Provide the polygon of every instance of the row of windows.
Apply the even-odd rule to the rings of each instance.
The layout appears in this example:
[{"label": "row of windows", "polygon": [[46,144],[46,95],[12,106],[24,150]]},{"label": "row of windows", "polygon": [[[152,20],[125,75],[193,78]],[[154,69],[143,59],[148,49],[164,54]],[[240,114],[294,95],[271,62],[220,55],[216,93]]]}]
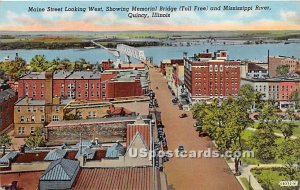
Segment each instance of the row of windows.
[{"label": "row of windows", "polygon": [[[44,112],[44,106],[40,106],[38,109],[36,106],[28,106],[27,109],[28,112],[37,112],[37,108],[40,112]],[[19,105],[17,108],[18,113],[19,112],[21,111],[21,107]]]},{"label": "row of windows", "polygon": [[[68,86],[69,89],[74,89],[75,87],[75,83],[69,83]],[[87,83],[85,83],[85,89],[89,89],[89,84]],[[102,83],[102,88],[104,89],[106,88],[106,84],[104,83]],[[96,88],[100,88],[100,83],[97,83],[96,86]],[[94,87],[94,83],[90,83],[92,84],[90,86],[92,90]],[[81,83],[79,83],[77,87],[80,89],[81,87]],[[64,88],[64,83],[61,83],[61,88]]]},{"label": "row of windows", "polygon": [[[25,83],[25,89],[28,89],[30,86],[28,83]],[[36,89],[36,84],[32,84],[32,88],[35,89]],[[42,88],[44,88],[44,84],[42,82],[41,87]]]},{"label": "row of windows", "polygon": [[[18,134],[20,135],[25,134],[25,127],[19,127],[18,130]],[[35,127],[31,127],[30,130],[31,133],[34,133],[35,129]]]},{"label": "row of windows", "polygon": [[[30,118],[25,118],[25,116],[21,116],[20,118],[20,122],[22,123],[26,122],[30,122],[32,123],[36,122],[35,116],[34,115],[32,116],[28,117]],[[52,117],[52,121],[59,121],[59,116],[57,115],[53,115]],[[43,115],[41,115],[40,121],[41,123],[45,122],[45,116]]]}]

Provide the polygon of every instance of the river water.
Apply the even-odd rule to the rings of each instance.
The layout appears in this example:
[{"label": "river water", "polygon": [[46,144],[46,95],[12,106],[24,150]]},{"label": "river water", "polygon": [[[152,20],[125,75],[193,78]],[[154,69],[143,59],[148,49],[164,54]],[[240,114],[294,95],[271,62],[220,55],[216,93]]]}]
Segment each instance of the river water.
[{"label": "river water", "polygon": [[[155,64],[159,64],[161,60],[165,59],[169,59],[182,58],[184,52],[188,52],[188,56],[192,56],[196,53],[202,52],[207,50],[208,48],[210,52],[218,50],[229,50],[229,59],[233,60],[244,59],[263,61],[267,61],[267,53],[269,49],[271,55],[276,55],[294,56],[300,58],[300,43],[294,43],[286,44],[280,43],[253,45],[255,44],[247,45],[232,45],[216,44],[204,43],[202,44],[193,45],[189,46],[163,46],[141,47],[138,49],[144,50],[146,57],[152,57]],[[12,59],[17,53],[27,61],[30,61],[36,54],[45,55],[48,60],[54,59],[58,57],[61,59],[67,58],[73,61],[83,58],[92,63],[102,62],[100,61],[110,59],[115,60],[115,58],[109,53],[102,49],[95,48],[95,49],[84,50],[84,49],[49,50],[0,50],[0,60],[8,56]],[[121,55],[121,60],[125,57]]]}]

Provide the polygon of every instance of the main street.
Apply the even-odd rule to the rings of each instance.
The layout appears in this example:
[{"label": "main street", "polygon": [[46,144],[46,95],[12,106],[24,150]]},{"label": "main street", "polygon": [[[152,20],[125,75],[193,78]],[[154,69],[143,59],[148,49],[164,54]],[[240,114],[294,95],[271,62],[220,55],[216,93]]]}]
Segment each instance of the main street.
[{"label": "main street", "polygon": [[[243,189],[231,171],[223,158],[177,158],[173,157],[169,162],[165,163],[165,170],[167,177],[169,188],[177,190],[185,189],[218,190],[238,190]],[[195,122],[190,112],[186,112],[189,116],[185,118],[179,118],[179,115],[185,112],[178,109],[178,106],[171,103],[172,96],[167,86],[167,82],[158,71],[159,70],[150,67],[150,71],[151,88],[155,91],[157,100],[159,105],[159,110],[161,113],[162,121],[165,127],[164,129],[166,136],[169,150],[174,151],[179,145],[183,145],[186,150],[206,150],[209,148],[214,148],[213,143],[206,137],[199,137],[193,126]],[[157,86],[159,90],[155,90]]]}]

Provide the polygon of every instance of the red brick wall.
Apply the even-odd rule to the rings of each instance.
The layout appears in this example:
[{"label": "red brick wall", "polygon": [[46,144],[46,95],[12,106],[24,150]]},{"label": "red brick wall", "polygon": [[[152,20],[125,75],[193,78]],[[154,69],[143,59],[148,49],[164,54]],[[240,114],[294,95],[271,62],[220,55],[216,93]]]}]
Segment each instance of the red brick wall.
[{"label": "red brick wall", "polygon": [[17,100],[18,99],[16,95],[15,97],[11,97],[11,98],[5,101],[4,101],[0,104],[1,106],[1,113],[0,113],[2,118],[2,122],[0,126],[0,131],[2,131],[7,128],[7,127],[13,123],[14,117],[14,104]]},{"label": "red brick wall", "polygon": [[[28,96],[33,98],[34,99],[39,100],[44,99],[45,93],[45,80],[43,79],[22,79],[19,81],[18,90],[19,91],[18,96],[19,98],[23,98],[26,94],[26,92],[28,92]],[[27,90],[26,88],[26,83],[28,86]],[[33,94],[35,91],[35,96],[33,96]],[[44,85],[44,87],[41,86]]]},{"label": "red brick wall", "polygon": [[296,82],[280,82],[279,85],[279,100],[284,101],[288,101],[290,100],[290,96],[292,92],[296,91]]}]

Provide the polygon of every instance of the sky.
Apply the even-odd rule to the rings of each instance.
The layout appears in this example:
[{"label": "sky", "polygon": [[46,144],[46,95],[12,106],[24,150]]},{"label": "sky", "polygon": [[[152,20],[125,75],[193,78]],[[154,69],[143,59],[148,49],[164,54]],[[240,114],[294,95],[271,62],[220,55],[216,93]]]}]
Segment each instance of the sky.
[{"label": "sky", "polygon": [[[0,1],[0,31],[97,31],[120,31],[143,30],[187,31],[205,31],[228,30],[300,30],[300,1],[238,1],[219,2],[215,1],[195,1],[189,2],[175,1],[145,1],[141,2],[127,1],[118,2],[92,1],[74,1],[70,2],[62,1]],[[170,6],[174,7],[185,6],[209,7],[228,6],[253,6],[254,9],[256,5],[263,6],[269,6],[272,10],[265,11],[261,10],[243,11],[177,11],[170,14],[170,18],[151,18],[129,18],[127,14],[132,13],[147,14],[151,15],[153,12],[131,12],[131,6],[145,7],[154,6]],[[104,11],[108,7],[126,7],[130,8],[130,12],[122,11],[110,11],[96,12],[92,11],[80,12],[62,11],[64,12],[28,12],[28,7],[38,7],[42,8],[53,7],[60,8],[71,7],[97,7],[103,7]],[[160,13],[167,13],[164,10]]]}]

